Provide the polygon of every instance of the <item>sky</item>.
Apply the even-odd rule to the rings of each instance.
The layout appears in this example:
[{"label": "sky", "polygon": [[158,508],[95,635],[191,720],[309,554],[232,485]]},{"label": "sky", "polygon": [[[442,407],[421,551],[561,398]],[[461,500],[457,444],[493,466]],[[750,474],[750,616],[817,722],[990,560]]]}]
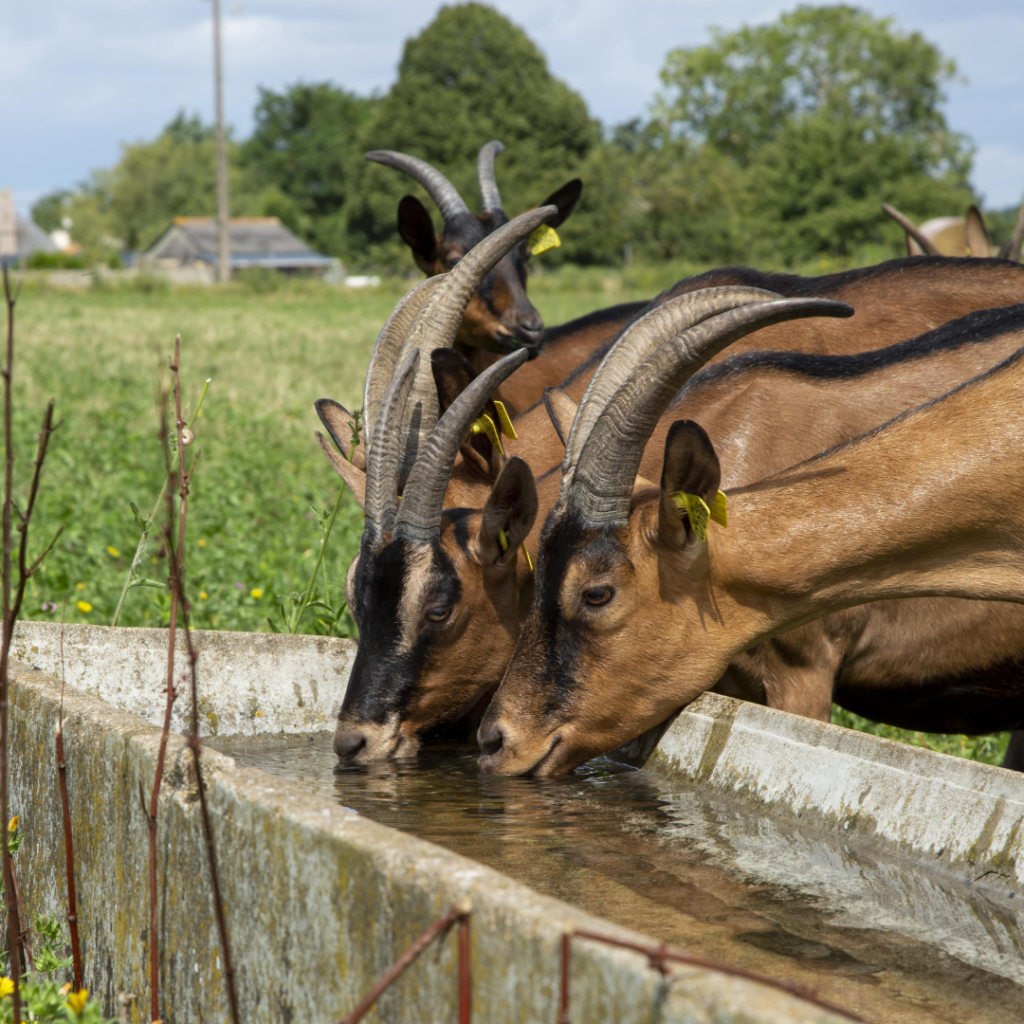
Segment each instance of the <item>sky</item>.
[{"label": "sky", "polygon": [[[152,139],[181,108],[212,121],[212,8],[209,0],[57,0],[37,4],[5,0],[0,6],[0,89],[4,112],[0,143],[0,188],[13,188],[17,206],[24,211],[42,194],[83,181],[91,169],[115,164],[122,143]],[[440,4],[418,0],[224,0],[225,110],[237,138],[249,134],[259,85],[276,90],[296,81],[330,81],[361,93],[386,90],[394,79],[403,42],[431,21]],[[658,72],[669,49],[706,43],[710,25],[728,29],[770,21],[796,4],[750,0],[499,0],[492,4],[521,26],[546,54],[552,71],[584,96],[593,114],[609,125],[644,115],[658,86]],[[956,60],[962,80],[949,87],[947,113],[953,129],[969,134],[977,146],[973,184],[987,207],[999,208],[1020,203],[1024,188],[1024,8],[1021,0],[861,0],[859,6],[893,19],[902,30],[917,30]]]}]

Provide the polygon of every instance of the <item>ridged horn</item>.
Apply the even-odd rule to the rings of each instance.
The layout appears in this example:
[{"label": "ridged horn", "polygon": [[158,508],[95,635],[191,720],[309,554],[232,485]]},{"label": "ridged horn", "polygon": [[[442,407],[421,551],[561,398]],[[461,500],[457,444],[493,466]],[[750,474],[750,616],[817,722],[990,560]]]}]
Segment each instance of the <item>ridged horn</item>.
[{"label": "ridged horn", "polygon": [[[440,277],[441,283],[424,303],[405,339],[399,358],[414,347],[429,351],[453,346],[465,310],[475,290],[500,259],[556,211],[555,206],[545,206],[527,212],[491,232],[462,258],[451,271]],[[429,360],[424,360],[418,372],[403,421],[402,435],[405,445],[400,480],[407,480],[418,455],[438,419],[437,392]]]},{"label": "ridged horn", "polygon": [[711,317],[659,346],[633,373],[598,418],[579,457],[566,507],[580,515],[587,526],[624,525],[628,520],[633,488],[645,447],[660,418],[679,388],[709,359],[731,343],[759,329],[783,321],[817,316],[846,317],[853,315],[853,308],[844,303],[818,298],[802,298],[745,305]]},{"label": "ridged horn", "polygon": [[924,254],[931,256],[938,256],[942,255],[933,242],[929,239],[902,213],[886,203],[882,203],[882,210],[905,230],[909,238],[913,239],[921,248]]},{"label": "ridged horn", "polygon": [[505,379],[528,359],[528,351],[522,349],[503,358],[476,377],[456,399],[436,424],[406,483],[401,504],[394,526],[394,537],[417,543],[430,543],[438,537],[446,492],[455,459],[464,437],[494,391]]},{"label": "ridged horn", "polygon": [[504,145],[500,141],[494,140],[485,144],[479,151],[477,165],[478,179],[482,200],[484,213],[505,214],[495,176],[495,157],[505,149]]},{"label": "ridged horn", "polygon": [[402,360],[383,397],[379,420],[373,441],[372,457],[367,462],[364,511],[365,515],[364,532],[368,531],[375,540],[392,529],[398,505],[398,474],[401,457],[401,423],[415,379],[420,357],[419,349],[412,349]]},{"label": "ridged horn", "polygon": [[423,186],[434,201],[446,223],[462,216],[473,216],[467,205],[455,187],[443,174],[421,159],[395,151],[379,150],[366,153],[365,159],[398,169],[406,173]]},{"label": "ridged horn", "polygon": [[444,280],[443,276],[435,276],[427,279],[412,289],[402,298],[389,317],[377,337],[365,379],[363,405],[363,429],[366,446],[365,456],[368,461],[372,457],[372,440],[378,419],[383,396],[390,383],[405,340],[417,315],[427,300]]},{"label": "ridged horn", "polygon": [[735,286],[722,286],[685,293],[651,310],[628,327],[604,357],[583,394],[567,440],[562,466],[562,478],[559,500],[564,502],[571,484],[574,468],[594,424],[613,396],[642,362],[667,339],[674,337],[707,318],[744,304],[776,300],[782,296],[764,289]]}]

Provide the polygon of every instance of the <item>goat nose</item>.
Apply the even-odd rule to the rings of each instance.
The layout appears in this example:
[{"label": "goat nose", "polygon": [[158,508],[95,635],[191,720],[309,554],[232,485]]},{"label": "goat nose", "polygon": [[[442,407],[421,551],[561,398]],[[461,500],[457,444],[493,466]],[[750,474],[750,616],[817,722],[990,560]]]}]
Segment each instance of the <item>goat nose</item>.
[{"label": "goat nose", "polygon": [[518,318],[519,326],[523,329],[530,332],[540,332],[543,328],[543,319],[539,312],[535,310],[531,310],[520,314]]},{"label": "goat nose", "polygon": [[333,743],[335,752],[341,760],[352,760],[365,748],[367,741],[366,735],[360,729],[351,727],[345,728],[339,726],[335,732]]},{"label": "goat nose", "polygon": [[490,723],[484,722],[478,732],[478,742],[483,755],[492,756],[496,754],[502,749],[505,737],[500,723]]}]

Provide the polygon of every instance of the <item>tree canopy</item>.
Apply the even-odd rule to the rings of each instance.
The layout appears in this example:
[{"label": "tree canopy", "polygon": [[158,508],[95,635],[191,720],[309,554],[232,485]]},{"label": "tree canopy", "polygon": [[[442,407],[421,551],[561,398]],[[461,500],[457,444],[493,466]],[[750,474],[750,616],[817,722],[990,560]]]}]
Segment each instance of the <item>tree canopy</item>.
[{"label": "tree canopy", "polygon": [[[552,74],[543,53],[519,27],[484,3],[472,2],[442,7],[432,22],[404,45],[395,82],[382,97],[362,97],[329,82],[293,84],[280,91],[260,89],[251,136],[242,144],[230,143],[232,213],[276,215],[320,250],[359,265],[410,266],[395,226],[398,199],[415,193],[433,209],[424,191],[406,175],[362,159],[368,149],[396,149],[427,160],[450,178],[472,208],[479,208],[475,162],[481,145],[496,138],[507,146],[497,162],[498,183],[509,215],[535,205],[573,176],[584,179],[583,200],[560,231],[564,242],[544,262],[617,263],[628,250],[641,259],[683,258],[698,263],[750,262],[791,263],[822,255],[876,259],[902,252],[902,232],[879,212],[886,200],[916,219],[963,212],[970,200],[971,146],[945,121],[943,89],[955,78],[956,66],[925,38],[852,6],[798,7],[769,24],[712,33],[707,45],[669,51],[648,117],[606,130],[590,114],[582,97]],[[44,197],[36,215],[48,227],[71,215],[77,239],[93,246],[147,247],[175,216],[215,213],[213,131],[196,116],[179,113],[153,141],[126,145],[116,167],[96,172],[77,191]]]}]

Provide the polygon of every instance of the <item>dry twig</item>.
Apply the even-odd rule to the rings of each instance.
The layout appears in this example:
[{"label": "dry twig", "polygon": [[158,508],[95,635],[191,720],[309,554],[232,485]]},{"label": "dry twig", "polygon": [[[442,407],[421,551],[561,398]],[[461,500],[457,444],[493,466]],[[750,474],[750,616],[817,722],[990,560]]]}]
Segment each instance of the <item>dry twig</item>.
[{"label": "dry twig", "polygon": [[65,682],[64,631],[67,600],[66,596],[63,603],[60,633],[61,691],[56,738],[57,766],[61,797],[65,846],[68,905],[68,916],[72,953],[74,990],[79,991],[84,987],[78,927],[73,840],[66,770],[66,762],[63,740],[63,707]]},{"label": "dry twig", "polygon": [[[9,654],[15,626],[22,604],[27,584],[57,542],[63,528],[59,529],[53,539],[38,558],[28,564],[28,546],[30,527],[50,438],[57,427],[53,422],[54,402],[50,400],[44,414],[25,510],[19,509],[14,501],[13,488],[14,459],[12,421],[12,383],[14,360],[14,316],[18,293],[12,292],[7,263],[3,262],[2,274],[6,312],[6,360],[0,372],[4,382],[5,467],[2,524],[2,640],[0,644],[0,829],[4,829],[10,816],[8,747],[9,743]],[[19,983],[21,967],[19,946],[22,915],[7,835],[4,830],[0,850],[6,902],[11,977],[15,982],[12,998],[13,1021],[20,1024],[21,1012]],[[12,527],[19,533],[16,580],[12,569],[13,549]]]}]

